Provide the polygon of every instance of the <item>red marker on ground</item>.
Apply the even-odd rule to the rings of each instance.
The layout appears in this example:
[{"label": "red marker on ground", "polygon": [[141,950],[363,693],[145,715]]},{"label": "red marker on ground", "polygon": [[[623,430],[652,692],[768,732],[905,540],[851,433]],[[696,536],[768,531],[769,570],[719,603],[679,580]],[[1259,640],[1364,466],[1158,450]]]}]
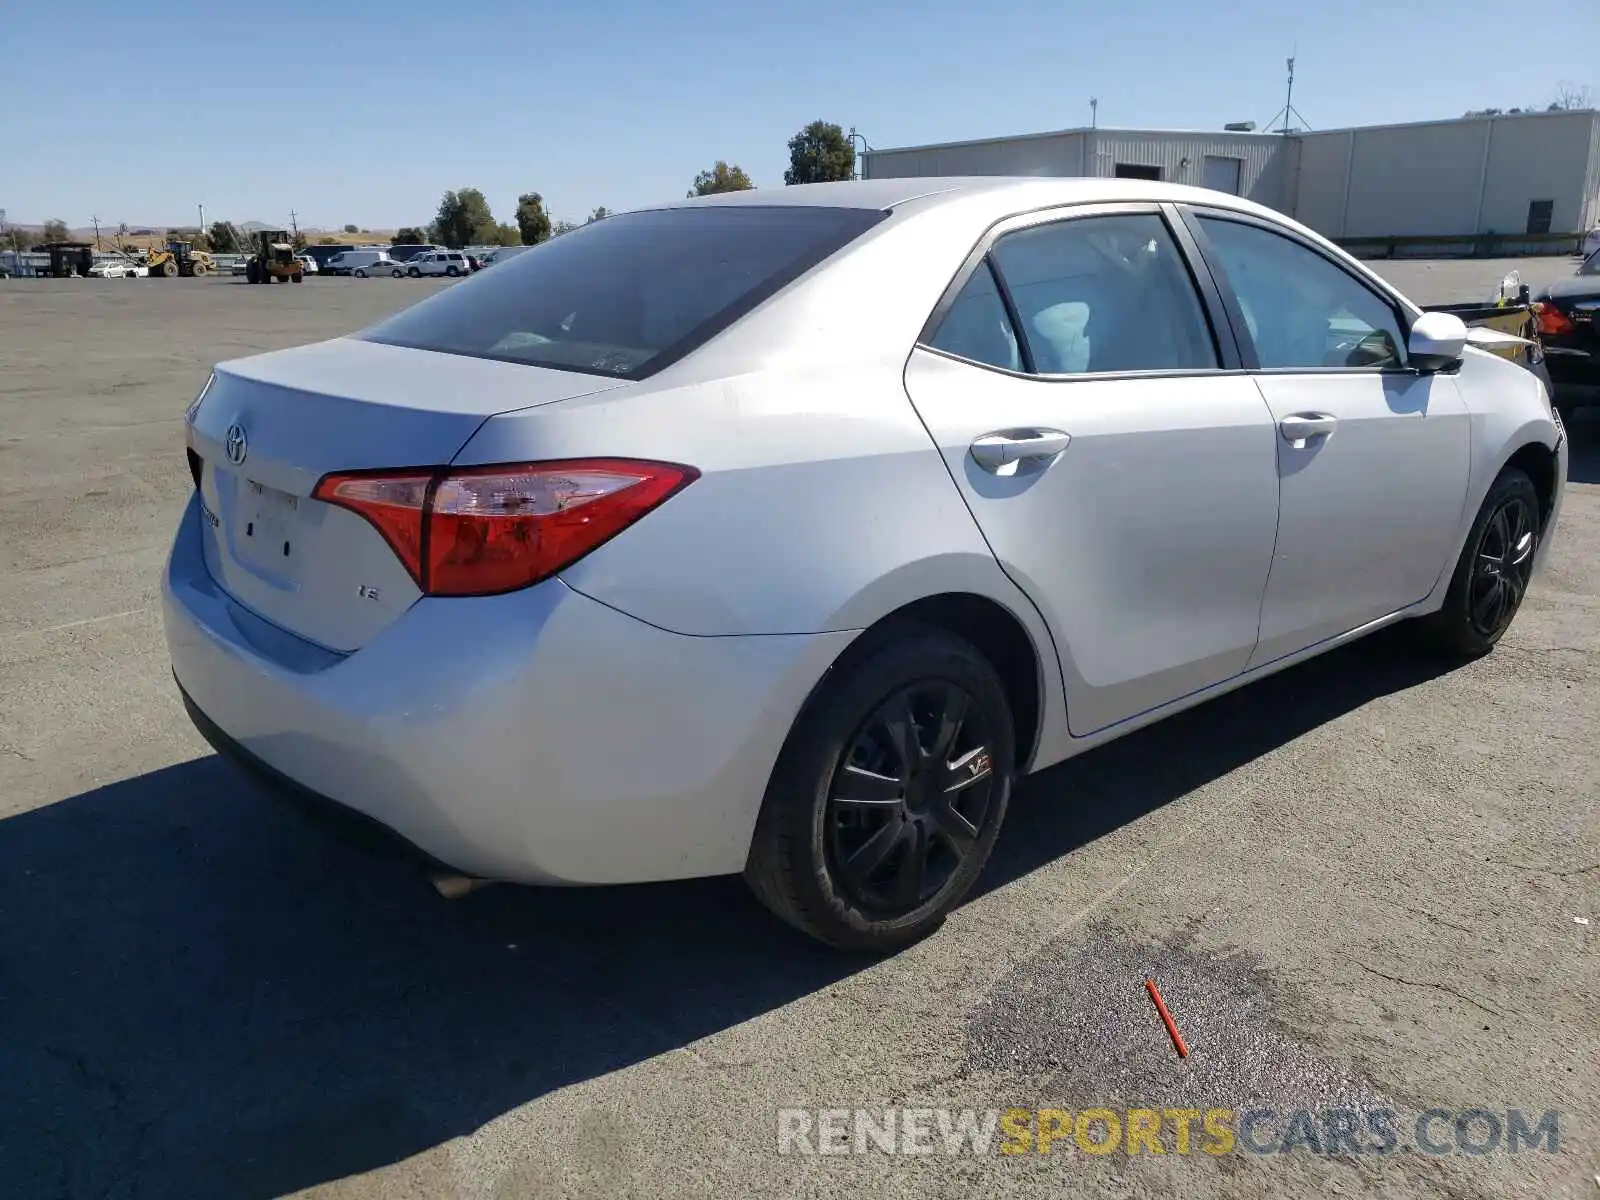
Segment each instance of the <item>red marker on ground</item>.
[{"label": "red marker on ground", "polygon": [[1146,977],[1145,986],[1165,1026],[1171,1040],[1180,1057],[1187,1058],[1189,1053],[1185,1042],[1178,1030],[1152,978]]}]

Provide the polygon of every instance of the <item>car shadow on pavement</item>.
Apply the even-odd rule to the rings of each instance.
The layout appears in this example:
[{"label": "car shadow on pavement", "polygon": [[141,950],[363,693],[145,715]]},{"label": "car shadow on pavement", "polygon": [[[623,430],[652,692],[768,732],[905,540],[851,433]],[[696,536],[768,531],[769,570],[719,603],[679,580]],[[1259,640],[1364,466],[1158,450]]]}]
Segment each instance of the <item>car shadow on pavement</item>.
[{"label": "car shadow on pavement", "polygon": [[[0,821],[0,1162],[5,1194],[20,1196],[271,1197],[400,1161],[471,1131],[536,1097],[661,1054],[804,997],[869,964],[816,946],[766,916],[735,879],[596,890],[487,889],[453,904],[440,900],[413,863],[303,810],[217,757],[204,757]],[[1381,635],[1048,771],[1024,786],[982,887],[995,889],[1342,713],[1437,673]]]},{"label": "car shadow on pavement", "polygon": [[1450,661],[1415,652],[1409,627],[1401,624],[1135,732],[1024,780],[1017,790],[990,863],[976,890],[996,888],[1183,796],[1315,728],[1384,695],[1403,691],[1447,672]]}]

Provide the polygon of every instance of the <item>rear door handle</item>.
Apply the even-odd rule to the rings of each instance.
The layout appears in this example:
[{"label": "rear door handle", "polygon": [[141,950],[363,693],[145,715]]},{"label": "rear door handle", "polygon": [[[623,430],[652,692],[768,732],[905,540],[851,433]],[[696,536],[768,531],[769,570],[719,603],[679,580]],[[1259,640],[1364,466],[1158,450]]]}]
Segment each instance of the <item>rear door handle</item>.
[{"label": "rear door handle", "polygon": [[1305,446],[1312,438],[1326,438],[1334,432],[1338,423],[1336,417],[1321,413],[1302,413],[1284,417],[1279,423],[1280,433],[1284,440],[1297,447]]},{"label": "rear door handle", "polygon": [[999,431],[981,436],[972,442],[970,449],[973,458],[983,470],[996,474],[1014,474],[1022,463],[1038,467],[1046,466],[1064,451],[1070,443],[1070,435],[1059,430],[1027,428]]}]

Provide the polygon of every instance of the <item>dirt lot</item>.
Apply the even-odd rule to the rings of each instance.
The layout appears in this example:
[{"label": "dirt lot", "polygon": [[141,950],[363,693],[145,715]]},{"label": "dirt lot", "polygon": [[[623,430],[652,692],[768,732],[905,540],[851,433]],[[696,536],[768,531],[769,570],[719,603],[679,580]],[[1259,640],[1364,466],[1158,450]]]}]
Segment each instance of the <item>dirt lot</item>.
[{"label": "dirt lot", "polygon": [[[1600,1163],[1600,955],[1600,755],[1600,411],[1574,422],[1572,480],[1552,562],[1503,645],[1485,660],[1445,673],[1383,634],[1043,774],[1025,784],[980,890],[938,936],[885,962],[844,959],[814,947],[764,916],[734,880],[598,891],[487,890],[448,905],[406,864],[287,804],[211,756],[182,714],[167,667],[155,599],[163,553],[187,492],[180,417],[214,360],[356,329],[436,284],[329,280],[267,289],[216,281],[0,283],[0,902],[0,1191],[19,1197],[263,1197],[306,1190],[325,1197],[780,1196],[970,1197],[975,1195],[1595,1197]],[[1162,1138],[1164,1152],[1094,1154],[1069,1135],[1044,1154],[779,1154],[780,1109],[889,1107],[1235,1110],[1233,1153]],[[1352,1113],[1363,1131],[1392,1109],[1397,1149],[1357,1154],[1296,1126],[1294,1111]],[[1511,1112],[1557,1115],[1558,1141],[1510,1153]],[[1141,988],[1153,972],[1194,1053],[1178,1061]],[[1493,1113],[1495,1145],[1480,1155],[1458,1145],[1455,1113]],[[1481,1114],[1465,1121],[1465,1146],[1488,1147],[1491,1123]],[[1246,1136],[1243,1111],[1272,1110]]]}]

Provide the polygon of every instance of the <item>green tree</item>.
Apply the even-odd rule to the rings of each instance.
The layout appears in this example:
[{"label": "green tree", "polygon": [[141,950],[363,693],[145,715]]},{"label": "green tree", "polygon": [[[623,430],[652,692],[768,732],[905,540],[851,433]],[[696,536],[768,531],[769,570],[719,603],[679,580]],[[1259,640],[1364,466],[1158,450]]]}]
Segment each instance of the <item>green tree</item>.
[{"label": "green tree", "polygon": [[65,221],[58,218],[50,218],[45,222],[41,240],[45,242],[56,242],[68,240],[70,236],[70,231]]},{"label": "green tree", "polygon": [[353,234],[359,232],[359,226],[352,224],[346,224],[342,227],[344,233]]},{"label": "green tree", "polygon": [[323,236],[318,239],[317,245],[335,245],[339,244],[338,239],[332,236]]},{"label": "green tree", "polygon": [[396,231],[392,238],[392,245],[412,245],[425,243],[429,240],[425,230],[417,227],[404,227]]},{"label": "green tree", "polygon": [[745,171],[737,165],[731,165],[723,160],[717,160],[710,171],[702,171],[696,176],[692,188],[687,194],[689,198],[745,190],[752,190],[754,185]]},{"label": "green tree", "polygon": [[570,232],[579,227],[573,222],[562,219],[555,221],[551,228],[551,237],[555,237]]},{"label": "green tree", "polygon": [[308,242],[307,236],[302,232],[297,231],[292,234],[291,244],[295,252],[300,252],[306,249]]},{"label": "green tree", "polygon": [[189,239],[193,250],[204,251],[208,252],[212,250],[213,245],[208,235],[204,232],[197,229]]},{"label": "green tree", "polygon": [[27,231],[12,225],[6,232],[4,242],[7,247],[14,251],[21,253],[29,250],[34,241],[33,236]]},{"label": "green tree", "polygon": [[791,164],[785,172],[785,183],[789,185],[848,180],[854,178],[855,148],[839,125],[818,120],[810,123],[788,142]]},{"label": "green tree", "polygon": [[612,215],[611,211],[602,205],[594,209],[587,218],[586,224],[591,224],[604,219]]},{"label": "green tree", "polygon": [[464,188],[457,191],[447,191],[442,198],[434,224],[438,240],[449,248],[458,249],[470,244],[486,241],[496,226],[487,201],[482,192],[475,188]]},{"label": "green tree", "polygon": [[238,245],[233,233],[232,227],[225,222],[219,221],[213,223],[209,231],[209,241],[213,250],[218,253],[245,253],[246,247]]},{"label": "green tree", "polygon": [[516,213],[516,221],[521,244],[534,245],[549,239],[552,233],[551,219],[544,206],[541,194],[535,192],[519,195]]}]

